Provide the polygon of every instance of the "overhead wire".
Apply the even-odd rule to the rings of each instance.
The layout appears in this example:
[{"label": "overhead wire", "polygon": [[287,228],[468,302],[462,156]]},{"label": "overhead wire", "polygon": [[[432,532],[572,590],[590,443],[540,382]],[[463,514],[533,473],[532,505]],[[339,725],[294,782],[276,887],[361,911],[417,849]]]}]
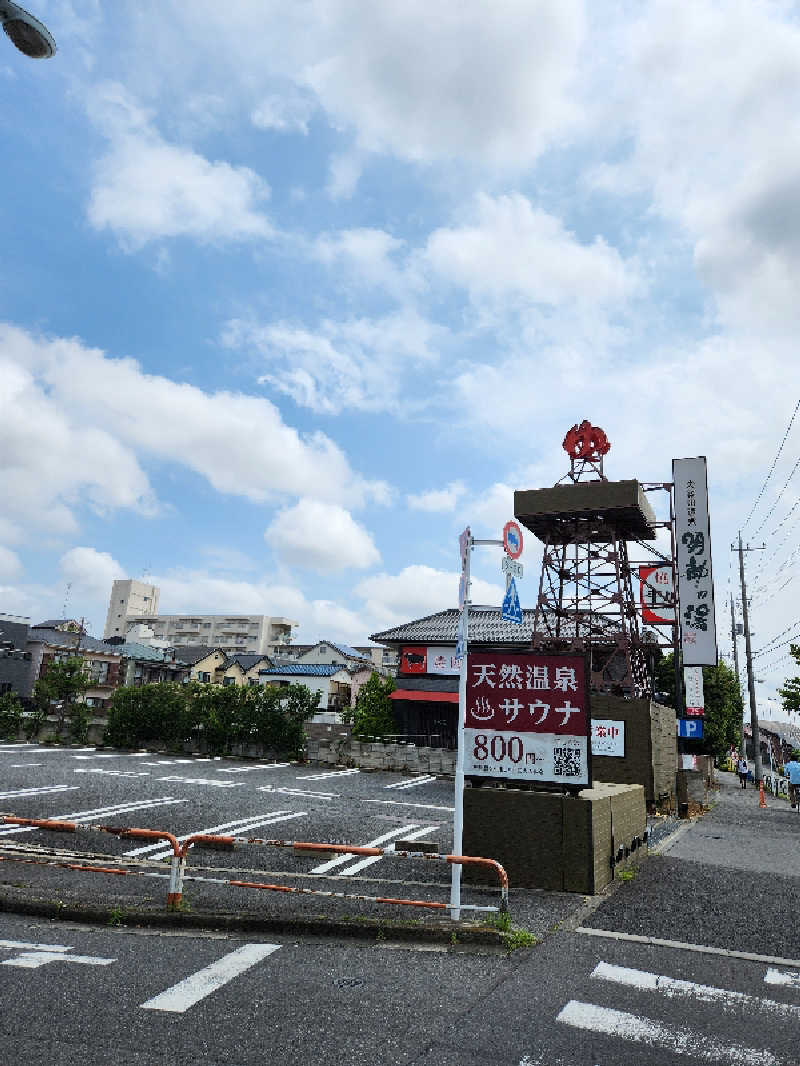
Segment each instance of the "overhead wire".
[{"label": "overhead wire", "polygon": [[771,478],[787,440],[796,416],[800,407],[800,400],[798,400],[783,437],[769,471],[747,518],[742,527],[742,531],[746,528],[756,509],[762,497]]}]

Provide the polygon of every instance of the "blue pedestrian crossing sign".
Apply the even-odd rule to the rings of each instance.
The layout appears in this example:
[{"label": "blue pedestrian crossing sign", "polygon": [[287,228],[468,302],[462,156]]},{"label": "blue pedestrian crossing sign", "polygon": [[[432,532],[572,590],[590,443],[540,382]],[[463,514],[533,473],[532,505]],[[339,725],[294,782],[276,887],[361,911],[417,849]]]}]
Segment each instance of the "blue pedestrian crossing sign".
[{"label": "blue pedestrian crossing sign", "polygon": [[512,575],[502,604],[501,613],[501,618],[506,621],[521,625],[523,620],[521,604],[520,603],[515,580]]}]

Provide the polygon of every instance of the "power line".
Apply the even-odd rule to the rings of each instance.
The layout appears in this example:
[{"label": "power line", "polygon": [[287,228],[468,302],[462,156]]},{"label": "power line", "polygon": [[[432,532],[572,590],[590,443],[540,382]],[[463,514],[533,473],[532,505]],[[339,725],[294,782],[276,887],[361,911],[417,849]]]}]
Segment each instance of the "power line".
[{"label": "power line", "polygon": [[754,532],[753,536],[761,530],[771,516],[776,508],[782,497],[783,493],[791,480],[794,474],[800,465],[800,459],[799,457],[777,497],[773,505],[761,523]]},{"label": "power line", "polygon": [[746,528],[756,509],[762,497],[775,468],[787,440],[797,413],[800,408],[800,400],[798,400],[780,445],[759,493],[743,526],[742,531]]}]

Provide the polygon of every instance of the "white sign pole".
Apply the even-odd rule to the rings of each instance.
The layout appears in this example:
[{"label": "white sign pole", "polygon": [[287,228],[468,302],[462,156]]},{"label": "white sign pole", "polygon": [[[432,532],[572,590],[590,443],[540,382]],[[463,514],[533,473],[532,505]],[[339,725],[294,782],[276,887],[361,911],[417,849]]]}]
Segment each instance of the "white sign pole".
[{"label": "white sign pole", "polygon": [[[470,594],[470,562],[473,541],[468,529],[463,562],[464,599],[461,616],[463,643],[459,680],[458,725],[457,738],[457,756],[455,776],[453,855],[462,855],[463,842],[464,749],[464,727],[466,715],[466,698],[469,612]],[[457,922],[460,918],[460,896],[462,869],[461,864],[453,864],[451,872],[451,891],[450,910],[451,918]]]}]

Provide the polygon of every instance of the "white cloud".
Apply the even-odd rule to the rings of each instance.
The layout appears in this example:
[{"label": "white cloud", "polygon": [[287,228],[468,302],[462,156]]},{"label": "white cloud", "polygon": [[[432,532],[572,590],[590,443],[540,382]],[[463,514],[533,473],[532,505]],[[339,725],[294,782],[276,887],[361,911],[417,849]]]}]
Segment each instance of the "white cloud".
[{"label": "white cloud", "polygon": [[298,132],[308,135],[308,123],[315,109],[315,103],[312,97],[289,89],[284,93],[272,93],[264,97],[252,112],[251,119],[255,126],[264,129],[271,129],[281,132]]},{"label": "white cloud", "polygon": [[207,90],[210,69],[229,97],[241,100],[248,114],[275,90],[276,78],[295,84],[281,96],[314,93],[332,126],[352,132],[358,148],[421,161],[458,158],[523,169],[553,141],[562,139],[576,113],[570,96],[586,31],[582,0],[465,0],[456,5],[446,0],[385,0],[368,6],[358,0],[313,0],[311,4],[291,5],[248,0],[226,5],[207,0],[170,4],[167,18],[162,0],[139,0],[124,36],[133,42],[121,55],[118,41],[113,58],[116,67],[123,63],[127,81],[153,97],[162,95],[165,106],[179,112],[185,99]]},{"label": "white cloud", "polygon": [[[459,574],[435,569],[426,565],[413,564],[394,575],[383,573],[363,579],[355,586],[355,593],[363,600],[367,618],[372,620],[373,632],[404,622],[457,606]],[[500,604],[504,593],[500,586],[477,578],[472,583],[472,601],[477,604]]]},{"label": "white cloud", "polygon": [[243,320],[231,320],[224,331],[223,342],[231,347],[256,350],[271,368],[259,380],[319,413],[335,414],[347,409],[373,411],[396,410],[404,387],[405,375],[434,367],[438,360],[438,345],[447,338],[447,331],[426,320],[415,311],[405,309],[378,319],[353,319],[341,322],[324,320],[315,331],[287,323],[265,325]]},{"label": "white cloud", "polygon": [[367,286],[378,286],[398,297],[409,289],[409,280],[404,271],[403,265],[396,262],[398,255],[405,247],[405,242],[380,229],[363,227],[324,234],[317,238],[312,249],[312,254],[326,265],[341,271],[342,266],[359,282]]},{"label": "white cloud", "polygon": [[211,393],[155,375],[146,375],[134,360],[109,358],[100,350],[84,348],[77,340],[41,340],[15,327],[0,325],[0,453],[5,458],[0,473],[0,487],[10,521],[41,526],[61,534],[75,532],[77,508],[87,504],[99,513],[125,508],[152,515],[156,507],[149,481],[140,463],[155,458],[193,470],[221,493],[241,496],[257,502],[303,495],[358,507],[368,498],[384,502],[388,491],[382,482],[366,482],[353,471],[341,450],[321,432],[304,436],[284,422],[277,408],[264,398],[228,392]]},{"label": "white cloud", "polygon": [[266,531],[265,538],[283,562],[296,567],[312,569],[321,573],[336,573],[349,569],[366,569],[380,562],[380,555],[368,531],[354,520],[348,511],[338,505],[304,498],[294,506],[279,512]]},{"label": "white cloud", "polygon": [[618,305],[632,295],[637,285],[635,270],[599,236],[589,244],[583,244],[554,216],[536,207],[523,195],[516,193],[495,198],[483,194],[478,197],[468,219],[457,225],[438,229],[430,235],[424,253],[425,264],[444,280],[468,289],[475,301],[523,302],[559,307]]},{"label": "white cloud", "polygon": [[356,152],[346,152],[332,156],[329,165],[329,175],[326,190],[332,200],[350,199],[354,194],[363,170],[363,159],[361,154]]},{"label": "white cloud", "polygon": [[110,139],[109,150],[97,165],[87,215],[96,229],[110,229],[119,235],[126,245],[137,249],[152,240],[186,235],[204,242],[269,238],[274,230],[259,206],[269,197],[269,187],[251,168],[235,167],[223,161],[211,162],[187,147],[167,143],[120,85],[110,85],[97,90],[89,111]]},{"label": "white cloud", "polygon": [[22,565],[16,553],[6,547],[0,546],[0,580],[8,580],[16,577],[20,575],[22,571]]},{"label": "white cloud", "polygon": [[466,490],[464,483],[460,481],[451,483],[443,489],[431,490],[418,494],[408,494],[407,499],[408,506],[414,509],[429,512],[453,512],[459,500],[464,494]]},{"label": "white cloud", "polygon": [[389,0],[366,7],[354,0],[325,3],[325,20],[311,40],[319,58],[307,67],[304,76],[334,120],[354,128],[361,146],[417,160],[464,156],[518,167],[527,165],[572,117],[567,93],[584,31],[582,4],[576,0],[498,0],[490,6],[476,0],[465,0],[457,5],[426,0]]},{"label": "white cloud", "polygon": [[86,600],[90,604],[107,604],[114,579],[122,579],[127,576],[122,566],[107,552],[102,552],[92,547],[80,546],[69,550],[60,558],[60,568],[65,580],[72,584],[75,593],[74,601],[85,605]]},{"label": "white cloud", "polygon": [[646,6],[636,20],[618,28],[613,70],[602,68],[599,76],[606,92],[595,93],[592,114],[594,128],[609,131],[632,150],[619,162],[598,168],[593,177],[601,187],[618,196],[643,191],[652,197],[653,209],[678,227],[691,244],[699,277],[708,285],[726,322],[747,328],[796,331],[800,318],[794,283],[800,263],[800,219],[796,204],[800,142],[800,113],[795,105],[800,89],[800,27],[785,3],[720,3],[705,0],[686,5],[679,0],[661,0]]}]

